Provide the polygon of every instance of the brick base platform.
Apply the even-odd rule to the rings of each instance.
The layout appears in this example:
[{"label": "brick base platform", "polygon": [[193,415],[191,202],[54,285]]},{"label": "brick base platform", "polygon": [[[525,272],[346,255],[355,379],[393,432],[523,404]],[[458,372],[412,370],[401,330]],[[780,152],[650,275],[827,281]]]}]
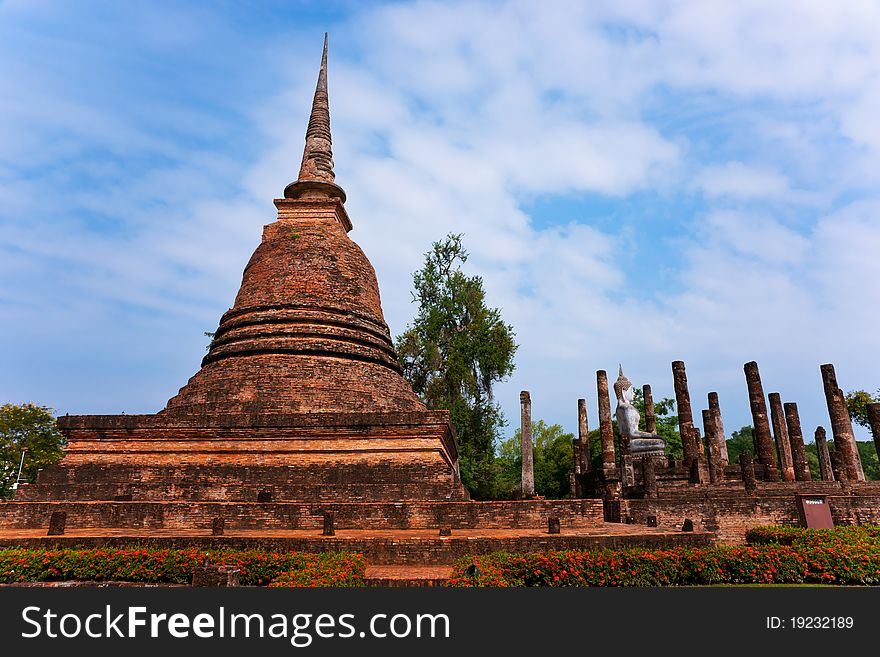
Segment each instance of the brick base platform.
[{"label": "brick base platform", "polygon": [[371,565],[366,568],[365,577],[365,586],[376,587],[435,587],[444,586],[452,574],[452,566],[391,566]]},{"label": "brick base platform", "polygon": [[530,500],[491,502],[441,502],[427,501],[362,503],[256,502],[174,502],[142,501],[0,502],[0,529],[45,529],[53,512],[67,513],[66,526],[68,530],[83,529],[130,529],[138,531],[182,531],[210,529],[214,518],[222,518],[228,531],[281,530],[305,530],[322,529],[324,512],[333,512],[337,529],[399,530],[448,528],[453,529],[546,529],[550,516],[558,517],[563,527],[571,528],[596,527],[603,523],[602,500]]},{"label": "brick base platform", "polygon": [[264,500],[322,502],[404,500],[466,500],[468,496],[458,477],[456,443],[448,411],[408,411],[404,412],[316,413],[238,413],[183,416],[149,415],[100,416],[62,416],[57,421],[69,442],[62,462],[39,473],[35,483],[22,485],[15,498],[19,501],[86,500],[103,501],[122,499],[169,502],[178,500],[255,502]]},{"label": "brick base platform", "polygon": [[880,482],[829,482],[825,481],[791,482],[759,482],[753,494],[746,494],[742,482],[726,482],[718,484],[691,484],[661,485],[656,498],[621,499],[620,511],[622,519],[628,516],[637,524],[646,523],[649,516],[655,517],[659,527],[681,527],[686,518],[693,522],[695,530],[715,533],[719,542],[727,544],[743,544],[747,530],[760,525],[778,525],[799,526],[801,522],[796,498],[796,494],[813,494],[826,496],[835,525],[880,525]]},{"label": "brick base platform", "polygon": [[42,530],[0,530],[0,545],[43,548],[120,546],[224,548],[315,552],[344,551],[364,554],[370,565],[449,565],[461,557],[498,551],[523,552],[537,552],[551,550],[644,547],[652,548],[679,545],[709,545],[715,537],[707,532],[685,532],[611,523],[592,528],[563,529],[560,534],[550,534],[540,529],[454,531],[450,537],[442,537],[432,530],[340,530],[332,537],[323,536],[318,530],[227,532],[222,536],[213,536],[209,530],[172,531],[164,530],[141,531],[129,530],[72,530],[60,536],[47,536]]}]

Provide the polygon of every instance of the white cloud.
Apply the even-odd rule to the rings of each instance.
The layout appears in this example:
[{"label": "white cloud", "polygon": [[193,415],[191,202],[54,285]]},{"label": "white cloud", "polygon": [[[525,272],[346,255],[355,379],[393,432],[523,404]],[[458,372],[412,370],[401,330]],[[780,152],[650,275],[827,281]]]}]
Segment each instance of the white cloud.
[{"label": "white cloud", "polygon": [[723,165],[707,167],[698,177],[696,183],[709,197],[721,197],[728,196],[741,199],[778,199],[790,196],[790,190],[787,178],[774,171],[760,170],[749,167],[740,162],[730,162]]},{"label": "white cloud", "polygon": [[[595,405],[594,370],[623,364],[634,381],[654,383],[656,396],[671,395],[670,360],[686,359],[695,400],[718,388],[732,429],[748,422],[741,363],[759,359],[768,389],[777,388],[800,401],[805,427],[823,419],[818,362],[835,361],[844,387],[877,388],[878,253],[880,233],[873,183],[880,177],[880,145],[873,122],[880,57],[874,3],[720,3],[411,3],[364,9],[331,35],[330,90],[338,181],[348,191],[355,238],[377,268],[388,324],[398,333],[411,316],[410,277],[433,240],[461,231],[472,254],[468,269],[483,275],[490,300],[515,327],[520,345],[516,375],[498,390],[510,418],[516,417],[516,389],[532,389],[536,414],[573,426],[575,398],[586,395]],[[11,277],[0,310],[7,321],[39,325],[39,344],[74,344],[82,355],[117,353],[131,371],[122,375],[97,367],[86,391],[65,381],[54,392],[73,412],[106,410],[100,396],[153,411],[197,367],[202,337],[233,297],[244,264],[274,212],[271,200],[296,173],[320,45],[284,35],[273,40],[256,33],[240,36],[237,53],[261,53],[251,75],[272,78],[272,85],[204,105],[216,90],[209,79],[177,103],[142,60],[99,61],[97,85],[76,66],[102,49],[59,43],[44,57],[15,64],[7,51],[2,71],[17,93],[0,101],[0,197],[4,226],[0,272]],[[551,220],[526,214],[524,200],[564,194],[601,200]],[[192,54],[183,30],[163,37],[152,19],[137,33],[147,52],[182,49],[173,62],[185,69]],[[163,388],[133,387],[145,360],[131,355],[132,342],[155,362],[170,354],[175,363],[152,373]],[[226,43],[236,31],[218,20],[199,23],[198,42]],[[621,220],[629,203],[635,214],[669,203],[661,219]],[[32,392],[57,373],[47,361],[28,382]],[[125,175],[132,163],[154,159],[137,178]],[[225,149],[214,146],[235,137],[248,145]],[[214,54],[222,77],[232,64]],[[89,159],[90,148],[110,157]],[[704,191],[696,208],[693,189]]]},{"label": "white cloud", "polygon": [[767,215],[732,211],[717,211],[706,217],[703,232],[708,241],[722,250],[731,250],[737,254],[757,259],[770,266],[794,265],[801,264],[810,246],[810,241]]}]

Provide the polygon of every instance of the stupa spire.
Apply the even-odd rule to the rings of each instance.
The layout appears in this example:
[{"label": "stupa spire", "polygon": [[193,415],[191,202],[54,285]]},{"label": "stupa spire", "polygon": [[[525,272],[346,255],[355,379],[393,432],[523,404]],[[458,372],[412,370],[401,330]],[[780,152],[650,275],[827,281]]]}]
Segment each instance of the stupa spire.
[{"label": "stupa spire", "polygon": [[328,94],[327,89],[327,69],[328,35],[325,32],[322,58],[306,135],[302,161],[297,181],[288,184],[284,191],[285,198],[315,197],[339,197],[344,203],[345,193],[335,182]]}]

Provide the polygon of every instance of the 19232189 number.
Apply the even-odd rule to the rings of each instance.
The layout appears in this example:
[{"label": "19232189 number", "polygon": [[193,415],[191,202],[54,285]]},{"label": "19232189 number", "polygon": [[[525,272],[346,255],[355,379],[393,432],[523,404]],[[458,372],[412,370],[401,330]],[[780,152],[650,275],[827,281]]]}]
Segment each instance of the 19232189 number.
[{"label": "19232189 number", "polygon": [[794,616],[790,618],[790,627],[793,629],[851,629],[854,624],[854,619],[850,617],[805,616],[807,617]]}]

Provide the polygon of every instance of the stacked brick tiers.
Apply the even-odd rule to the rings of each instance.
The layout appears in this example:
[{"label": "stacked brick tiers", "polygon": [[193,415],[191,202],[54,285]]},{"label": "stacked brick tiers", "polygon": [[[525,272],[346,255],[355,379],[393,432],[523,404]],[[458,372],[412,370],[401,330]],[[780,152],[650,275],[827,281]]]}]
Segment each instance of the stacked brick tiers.
[{"label": "stacked brick tiers", "polygon": [[116,499],[229,501],[288,500],[341,500],[360,501],[422,499],[448,500],[465,499],[466,494],[455,476],[455,444],[447,413],[426,411],[406,413],[262,415],[195,416],[170,420],[162,416],[85,416],[64,418],[65,431],[70,442],[63,462],[39,474],[36,484],[21,487],[18,500],[112,500]]},{"label": "stacked brick tiers", "polygon": [[226,415],[238,413],[360,413],[382,411],[422,411],[426,410],[400,373],[391,339],[382,314],[375,272],[363,252],[346,234],[346,216],[340,199],[278,199],[279,220],[265,227],[262,241],[245,269],[242,285],[233,307],[223,315],[201,369],[169,403],[162,416],[178,417],[195,414]]},{"label": "stacked brick tiers", "polygon": [[64,416],[58,423],[70,443],[63,463],[40,474],[36,483],[22,488],[19,500],[139,500],[254,501],[261,499],[322,501],[463,500],[468,497],[458,477],[456,443],[448,412],[427,410],[401,375],[382,309],[374,270],[360,248],[348,238],[349,221],[340,198],[278,199],[279,220],[265,227],[262,241],[247,266],[234,306],[224,314],[202,367],[159,414],[134,416]]}]

